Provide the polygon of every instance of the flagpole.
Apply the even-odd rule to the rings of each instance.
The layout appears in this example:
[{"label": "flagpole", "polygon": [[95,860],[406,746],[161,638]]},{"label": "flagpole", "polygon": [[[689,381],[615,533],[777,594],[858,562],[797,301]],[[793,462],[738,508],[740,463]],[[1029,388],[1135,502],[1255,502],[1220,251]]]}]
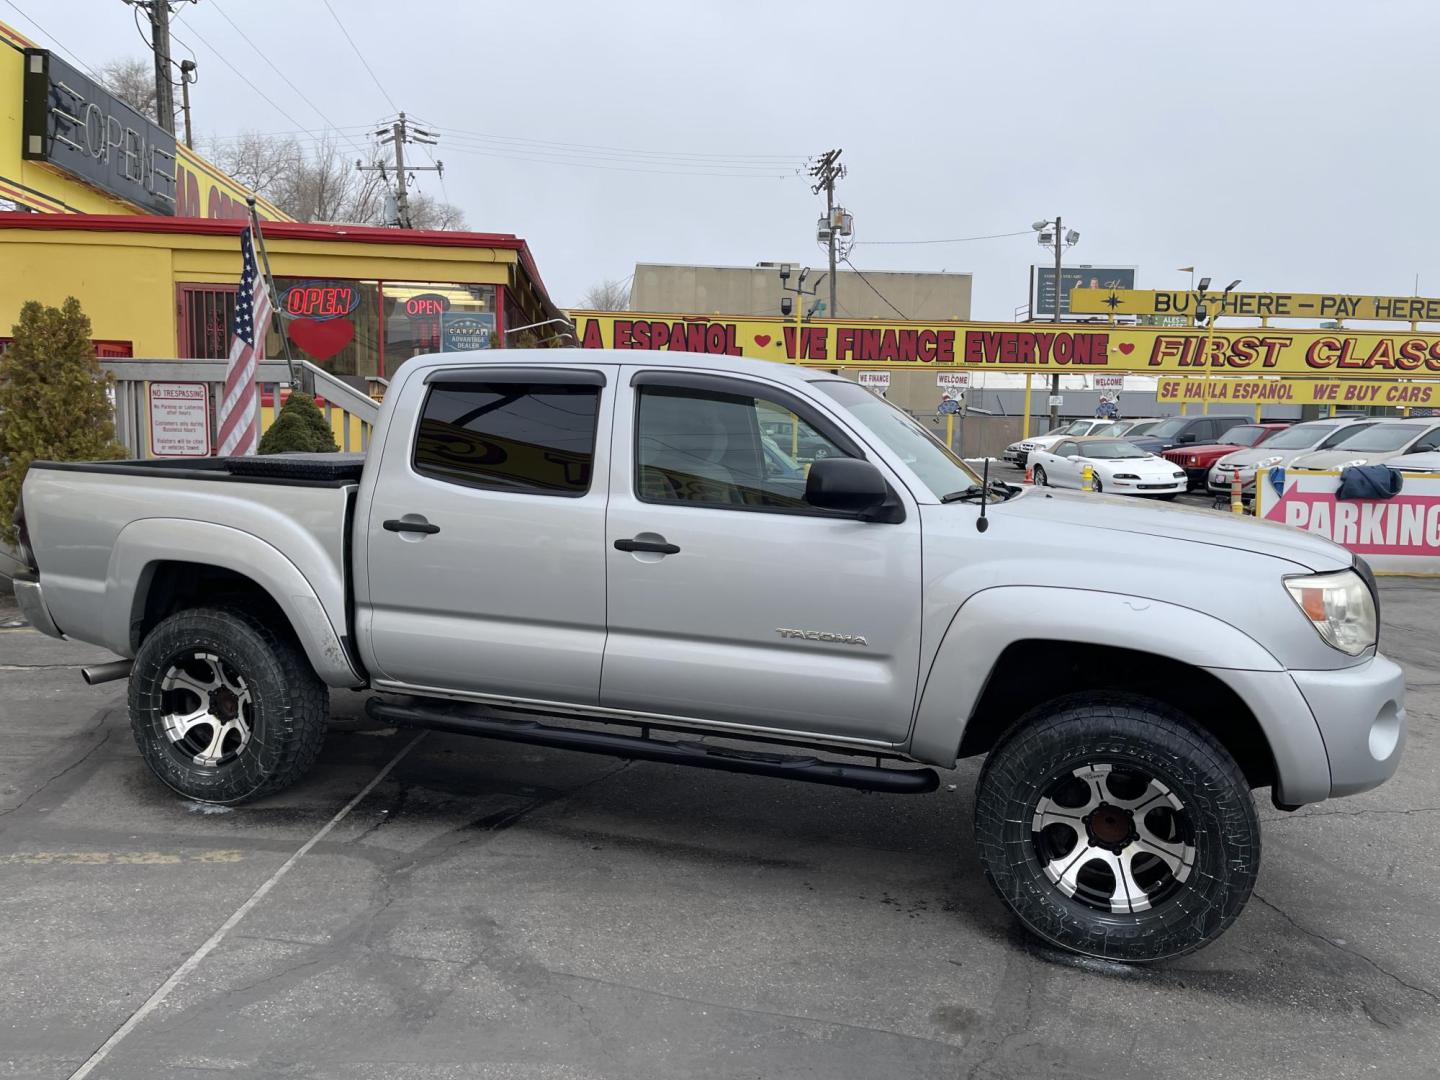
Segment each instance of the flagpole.
[{"label": "flagpole", "polygon": [[303,389],[298,383],[277,291],[271,270],[256,205],[256,196],[250,195],[246,200],[250,215],[251,225],[259,253],[272,310],[272,317],[278,322],[282,340],[282,345],[292,387]]}]

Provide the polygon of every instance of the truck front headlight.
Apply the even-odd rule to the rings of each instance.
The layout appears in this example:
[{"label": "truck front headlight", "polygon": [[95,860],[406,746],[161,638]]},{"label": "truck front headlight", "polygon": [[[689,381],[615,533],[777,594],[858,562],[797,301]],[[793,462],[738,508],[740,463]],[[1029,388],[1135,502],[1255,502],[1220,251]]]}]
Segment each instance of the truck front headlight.
[{"label": "truck front headlight", "polygon": [[1287,578],[1284,583],[1291,596],[1325,641],[1333,647],[1352,656],[1361,654],[1377,642],[1378,622],[1374,599],[1362,578],[1353,569],[1336,572]]}]

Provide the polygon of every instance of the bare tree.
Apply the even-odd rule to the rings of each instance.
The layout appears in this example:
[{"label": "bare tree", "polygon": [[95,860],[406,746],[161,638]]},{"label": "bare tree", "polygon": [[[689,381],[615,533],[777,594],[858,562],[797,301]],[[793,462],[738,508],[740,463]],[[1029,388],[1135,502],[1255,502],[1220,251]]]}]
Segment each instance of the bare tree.
[{"label": "bare tree", "polygon": [[157,103],[154,69],[149,61],[131,57],[111,60],[100,68],[99,73],[102,84],[105,88],[143,115],[158,122]]},{"label": "bare tree", "polygon": [[454,205],[435,198],[429,194],[421,193],[410,196],[408,201],[412,227],[416,229],[452,231],[463,231],[468,227],[462,210]]},{"label": "bare tree", "polygon": [[582,297],[580,306],[585,309],[600,311],[621,311],[628,310],[630,301],[630,289],[626,280],[606,279],[589,288]]},{"label": "bare tree", "polygon": [[[209,139],[206,152],[221,168],[298,220],[384,225],[390,175],[377,170],[357,171],[352,150],[327,137],[307,152],[297,139],[247,132],[230,140]],[[410,197],[410,212],[415,229],[464,230],[464,214],[458,207],[418,192]]]}]

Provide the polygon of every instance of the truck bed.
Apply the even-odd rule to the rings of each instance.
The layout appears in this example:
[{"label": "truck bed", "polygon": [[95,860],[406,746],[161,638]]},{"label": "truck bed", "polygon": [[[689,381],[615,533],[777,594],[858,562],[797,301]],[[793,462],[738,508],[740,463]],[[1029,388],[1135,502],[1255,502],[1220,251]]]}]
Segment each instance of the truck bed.
[{"label": "truck bed", "polygon": [[365,459],[359,454],[293,455],[175,461],[35,462],[22,489],[24,513],[49,612],[60,631],[105,645],[122,656],[133,656],[151,580],[175,564],[200,563],[221,567],[256,581],[297,619],[342,641],[348,640],[347,595],[350,511]]}]

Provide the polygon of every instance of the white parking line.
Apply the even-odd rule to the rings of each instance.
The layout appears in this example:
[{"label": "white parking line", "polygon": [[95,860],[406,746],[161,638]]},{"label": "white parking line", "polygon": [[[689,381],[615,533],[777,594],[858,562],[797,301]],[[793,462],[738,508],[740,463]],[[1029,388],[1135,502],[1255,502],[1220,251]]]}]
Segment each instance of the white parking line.
[{"label": "white parking line", "polygon": [[70,1076],[69,1080],[83,1080],[113,1051],[116,1046],[152,1012],[161,1005],[168,996],[221,942],[230,931],[255,907],[292,868],[363,800],[372,792],[424,736],[426,732],[420,732],[395,755],[360,792],[343,807],[260,886],[251,895],[199,948],[178,967],[156,991]]}]

